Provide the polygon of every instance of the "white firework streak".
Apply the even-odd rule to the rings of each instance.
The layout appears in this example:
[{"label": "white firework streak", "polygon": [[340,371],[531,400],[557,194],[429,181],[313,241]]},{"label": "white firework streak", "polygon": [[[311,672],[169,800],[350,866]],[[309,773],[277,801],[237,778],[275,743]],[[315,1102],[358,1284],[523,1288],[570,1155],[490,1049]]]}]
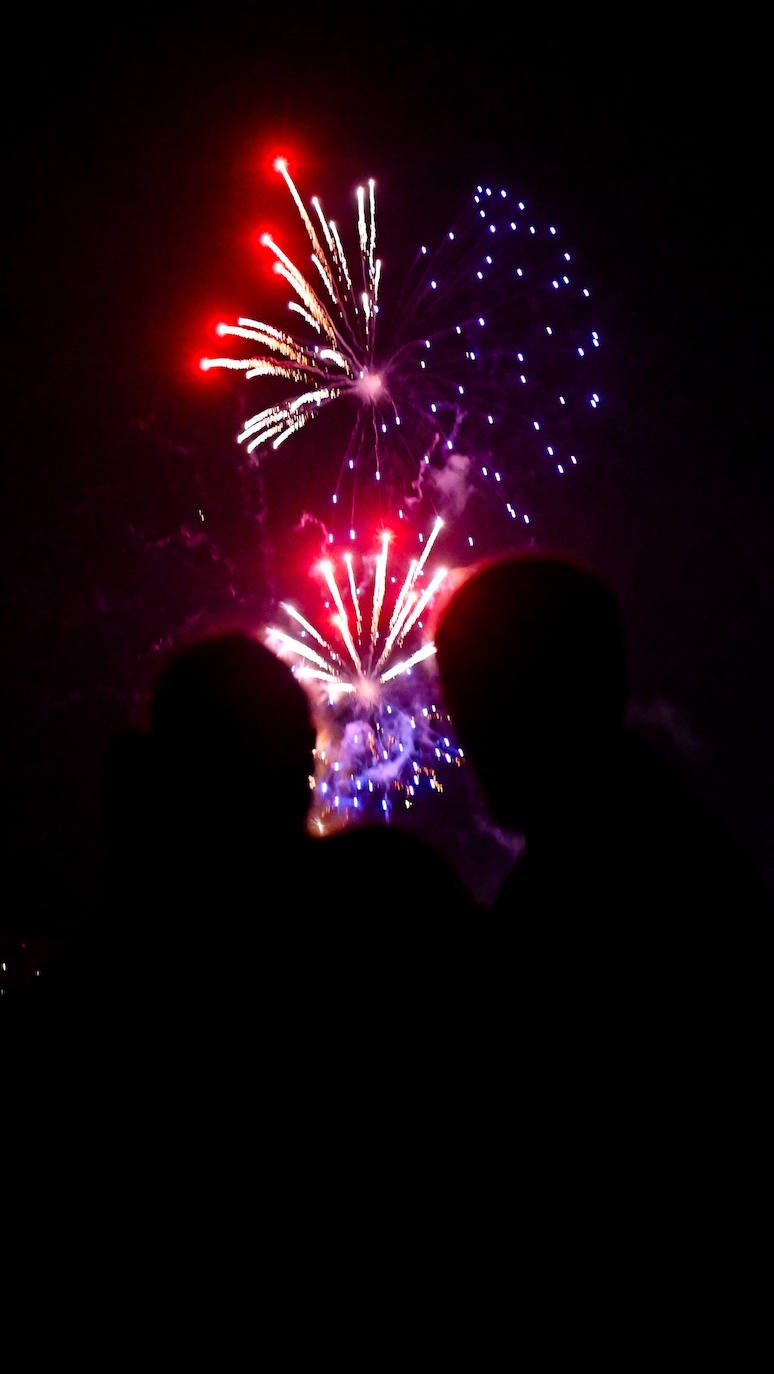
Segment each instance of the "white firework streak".
[{"label": "white firework streak", "polygon": [[370,374],[381,267],[375,256],[375,196],[373,179],[369,182],[367,204],[363,187],[357,189],[358,233],[365,286],[358,300],[354,290],[349,265],[335,222],[326,222],[318,198],[312,201],[320,219],[324,240],[323,246],[287,168],[287,162],[280,158],[274,163],[287,185],[312,244],[312,261],[319,274],[323,291],[316,290],[269,234],[262,235],[261,242],[275,257],[274,270],[288,282],[297,298],[289,304],[329,346],[308,345],[273,326],[241,316],[235,325],[220,323],[216,328],[217,335],[242,338],[269,350],[268,355],[243,358],[202,358],[201,369],[226,368],[244,371],[246,378],[275,376],[310,385],[310,389],[254,414],[245,424],[237,439],[249,452],[270,441],[275,449],[305,424],[322,406],[359,386],[379,389],[378,376]]},{"label": "white firework streak", "polygon": [[357,692],[369,704],[379,697],[381,687],[434,654],[435,646],[431,641],[420,645],[407,658],[391,663],[393,651],[402,647],[406,638],[443,584],[448,572],[446,566],[436,569],[427,585],[420,590],[426,562],[443,527],[440,517],[435,523],[419,559],[413,559],[397,592],[389,621],[384,629],[384,611],[391,537],[390,532],[382,532],[380,549],[375,560],[371,599],[372,611],[368,638],[363,633],[362,595],[355,581],[352,552],[342,554],[347,574],[347,592],[351,610],[347,609],[342,589],[337,580],[333,558],[327,558],[318,564],[336,609],[332,622],[340,637],[345,654],[336,649],[319,629],[289,602],[280,602],[281,607],[320,647],[321,653],[304,640],[276,626],[269,626],[265,632],[266,642],[282,657],[290,660],[300,678],[310,677],[329,684],[333,699],[339,693]]},{"label": "white firework streak", "polygon": [[[354,402],[355,418],[346,439],[332,444],[338,476],[330,500],[337,505],[346,473],[353,483],[350,527],[353,539],[356,469],[389,487],[387,510],[427,497],[430,510],[451,522],[461,518],[472,488],[481,489],[510,523],[531,524],[527,502],[547,472],[563,475],[574,470],[589,418],[601,403],[593,376],[602,336],[589,319],[590,292],[574,271],[574,254],[563,248],[553,223],[533,217],[524,201],[501,189],[478,185],[455,224],[432,253],[422,245],[396,297],[381,302],[381,261],[376,255],[375,181],[356,191],[357,253],[350,262],[335,221],[327,219],[317,196],[308,212],[283,158],[274,165],[283,178],[311,245],[312,271],[308,276],[268,233],[260,241],[273,257],[273,269],[292,289],[288,306],[302,327],[299,335],[249,317],[216,326],[216,333],[254,346],[247,357],[203,357],[200,367],[241,371],[248,380],[287,382],[289,392],[248,417],[236,439],[255,460],[265,449],[276,451],[310,422],[346,398]],[[470,546],[480,540],[471,528],[464,534]]]},{"label": "white firework streak", "polygon": [[[459,766],[463,756],[450,737],[448,721],[434,704],[422,704],[428,688],[425,675],[412,685],[412,669],[434,657],[435,645],[422,637],[422,616],[445,581],[449,570],[441,565],[426,577],[426,563],[444,524],[437,518],[420,557],[411,560],[402,582],[389,576],[390,533],[384,532],[370,573],[359,588],[355,575],[351,550],[340,556],[346,573],[339,581],[333,557],[318,565],[336,612],[330,619],[337,636],[329,636],[288,602],[280,602],[283,612],[301,628],[300,636],[274,625],[265,628],[264,641],[289,664],[311,696],[318,724],[318,761],[315,814],[318,820],[343,808],[360,807],[360,795],[376,795],[382,807],[389,806],[388,795],[398,792],[408,806],[423,779],[437,793],[443,790],[437,774],[441,763]],[[387,614],[388,586],[397,585],[392,609]],[[370,594],[371,614],[366,618],[363,603]],[[420,639],[412,645],[405,642],[413,635]]]}]

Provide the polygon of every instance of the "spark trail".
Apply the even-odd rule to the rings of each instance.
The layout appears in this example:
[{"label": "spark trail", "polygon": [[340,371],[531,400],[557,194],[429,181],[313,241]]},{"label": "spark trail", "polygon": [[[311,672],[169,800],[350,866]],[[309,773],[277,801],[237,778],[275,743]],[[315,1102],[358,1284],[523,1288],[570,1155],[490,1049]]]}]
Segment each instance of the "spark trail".
[{"label": "spark trail", "polygon": [[356,190],[356,251],[348,253],[335,221],[327,218],[317,196],[308,211],[283,158],[275,161],[301,220],[311,251],[311,271],[299,268],[270,233],[260,239],[289,288],[293,330],[247,317],[216,326],[217,336],[242,342],[245,356],[202,357],[200,368],[234,370],[272,391],[271,400],[247,419],[236,438],[256,462],[264,455],[291,454],[296,445],[283,446],[312,422],[320,432],[314,460],[330,464],[325,519],[340,539],[356,540],[363,518],[413,516],[421,529],[438,513],[468,547],[486,548],[483,532],[493,513],[509,524],[508,538],[519,543],[547,476],[564,478],[582,459],[601,400],[598,377],[601,336],[592,314],[591,293],[553,224],[530,211],[524,201],[502,188],[477,185],[454,225],[433,250],[420,246],[397,294],[384,298],[381,262],[377,254],[375,181]]},{"label": "spark trail", "polygon": [[441,770],[461,764],[462,756],[452,737],[448,717],[433,700],[437,685],[432,664],[435,648],[424,632],[423,618],[448,575],[444,565],[428,570],[427,563],[444,524],[438,518],[419,556],[411,559],[403,575],[393,573],[390,557],[391,532],[382,530],[376,553],[364,557],[349,549],[320,561],[315,570],[324,591],[330,630],[317,626],[290,602],[279,603],[292,631],[272,624],[264,632],[265,642],[291,666],[311,697],[318,724],[317,768],[312,823],[318,830],[348,822],[353,812],[361,817],[375,811],[388,820],[396,803],[408,809],[421,788],[442,792]]}]

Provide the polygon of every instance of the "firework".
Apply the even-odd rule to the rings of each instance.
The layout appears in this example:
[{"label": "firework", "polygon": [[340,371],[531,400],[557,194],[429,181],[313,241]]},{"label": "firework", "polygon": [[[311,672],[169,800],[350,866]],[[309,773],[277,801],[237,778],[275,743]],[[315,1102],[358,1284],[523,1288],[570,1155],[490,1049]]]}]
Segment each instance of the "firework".
[{"label": "firework", "polygon": [[467,546],[481,546],[480,530],[496,510],[515,540],[532,519],[531,504],[547,474],[563,476],[577,465],[601,396],[596,379],[600,333],[593,319],[590,288],[577,274],[573,253],[562,245],[556,226],[533,213],[524,201],[501,188],[478,185],[455,223],[435,248],[420,247],[396,294],[385,292],[377,250],[375,181],[356,191],[355,248],[348,253],[335,221],[327,218],[316,196],[308,211],[283,158],[275,162],[301,219],[311,252],[311,270],[306,272],[266,233],[261,241],[290,290],[291,329],[244,317],[215,331],[244,345],[244,356],[203,358],[201,368],[235,369],[264,389],[266,403],[246,420],[237,438],[254,460],[285,462],[298,443],[285,444],[312,423],[319,435],[314,457],[334,455],[327,487],[325,520],[340,538],[356,539],[362,515],[414,516],[420,529],[439,513]]},{"label": "firework", "polygon": [[318,727],[315,795],[310,824],[317,830],[346,823],[355,814],[361,818],[374,814],[389,820],[395,804],[410,808],[420,790],[443,791],[442,770],[460,765],[462,756],[452,737],[448,715],[435,703],[434,646],[425,634],[423,617],[447,578],[447,568],[427,565],[444,523],[438,518],[420,552],[402,573],[394,573],[390,555],[393,535],[383,529],[376,550],[365,557],[349,547],[322,560],[315,569],[322,590],[330,629],[320,628],[287,601],[280,604],[289,629],[273,625],[264,630],[265,643],[290,664],[312,699]]}]

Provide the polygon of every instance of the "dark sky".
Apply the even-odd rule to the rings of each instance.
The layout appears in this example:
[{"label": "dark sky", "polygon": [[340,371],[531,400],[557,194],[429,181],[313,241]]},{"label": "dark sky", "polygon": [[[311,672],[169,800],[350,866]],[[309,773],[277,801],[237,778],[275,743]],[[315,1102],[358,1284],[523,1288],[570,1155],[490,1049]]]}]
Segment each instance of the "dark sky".
[{"label": "dark sky", "polygon": [[593,270],[604,326],[610,419],[598,454],[558,496],[552,538],[607,572],[620,592],[628,622],[633,693],[637,708],[669,730],[709,794],[774,882],[771,824],[772,579],[768,348],[767,109],[762,34],[707,30],[676,43],[659,20],[652,31],[538,24],[507,34],[470,9],[417,22],[410,6],[353,18],[263,19],[232,5],[227,20],[167,11],[163,20],[120,15],[121,29],[101,32],[93,18],[22,23],[7,47],[4,256],[7,289],[3,487],[10,865],[25,874],[31,912],[50,912],[59,882],[76,889],[89,858],[100,751],[152,677],[158,652],[187,626],[249,603],[262,570],[255,535],[264,495],[235,459],[235,405],[222,388],[203,388],[194,367],[213,316],[252,312],[250,235],[283,201],[268,169],[272,150],[297,149],[304,190],[345,208],[356,183],[377,177],[382,247],[443,229],[477,180],[491,176],[520,187],[554,214]]}]

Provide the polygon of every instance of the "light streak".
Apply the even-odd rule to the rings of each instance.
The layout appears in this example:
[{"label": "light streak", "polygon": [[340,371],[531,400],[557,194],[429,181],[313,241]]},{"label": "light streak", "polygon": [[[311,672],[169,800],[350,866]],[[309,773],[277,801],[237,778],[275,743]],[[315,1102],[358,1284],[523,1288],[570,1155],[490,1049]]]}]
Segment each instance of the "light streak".
[{"label": "light streak", "polygon": [[421,246],[397,293],[383,301],[381,261],[376,252],[376,195],[374,179],[356,189],[356,247],[351,261],[335,221],[326,217],[318,197],[311,198],[317,226],[290,174],[286,158],[274,162],[303,224],[311,251],[312,274],[295,264],[270,233],[259,240],[293,293],[287,307],[300,324],[297,334],[246,316],[217,326],[216,334],[254,346],[244,357],[204,357],[201,368],[235,370],[264,387],[274,378],[288,393],[252,413],[236,437],[255,462],[325,415],[338,413],[343,423],[326,431],[321,451],[333,456],[335,477],[326,498],[356,530],[361,504],[387,518],[411,504],[422,522],[440,512],[448,526],[459,527],[469,547],[483,543],[469,497],[478,490],[508,523],[508,540],[519,543],[533,519],[529,509],[548,473],[564,476],[574,468],[600,404],[598,353],[602,335],[591,315],[591,292],[553,225],[504,188],[478,185],[455,223],[432,252]]},{"label": "light streak", "polygon": [[[382,529],[375,549],[366,556],[350,549],[322,560],[314,570],[326,592],[330,631],[320,619],[316,624],[289,601],[279,603],[282,610],[301,630],[295,634],[272,624],[262,632],[266,643],[290,665],[310,695],[319,729],[312,827],[340,824],[350,811],[377,807],[382,815],[398,801],[405,807],[412,806],[417,790],[424,785],[438,793],[443,790],[440,772],[444,766],[459,767],[462,757],[452,738],[448,717],[437,704],[438,686],[432,661],[436,649],[424,631],[422,617],[449,575],[446,566],[427,569],[429,556],[444,526],[437,518],[420,557],[411,559],[403,577],[392,573],[391,532]],[[363,614],[370,602],[370,615]]]}]

